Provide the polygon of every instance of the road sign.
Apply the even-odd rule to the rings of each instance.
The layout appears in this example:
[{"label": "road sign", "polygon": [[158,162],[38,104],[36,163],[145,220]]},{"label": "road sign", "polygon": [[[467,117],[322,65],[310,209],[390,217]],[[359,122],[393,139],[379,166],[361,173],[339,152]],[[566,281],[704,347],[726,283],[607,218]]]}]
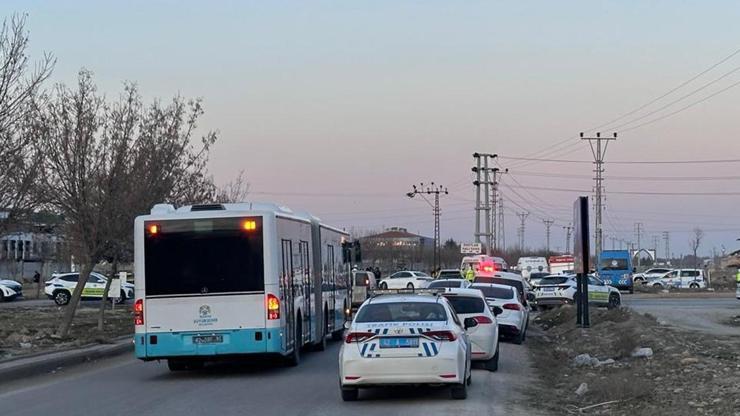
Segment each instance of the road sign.
[{"label": "road sign", "polygon": [[121,280],[118,278],[113,278],[111,282],[110,287],[108,293],[108,297],[111,298],[118,298],[120,297],[121,287]]},{"label": "road sign", "polygon": [[482,243],[462,243],[460,247],[460,250],[461,254],[481,254],[482,252]]}]

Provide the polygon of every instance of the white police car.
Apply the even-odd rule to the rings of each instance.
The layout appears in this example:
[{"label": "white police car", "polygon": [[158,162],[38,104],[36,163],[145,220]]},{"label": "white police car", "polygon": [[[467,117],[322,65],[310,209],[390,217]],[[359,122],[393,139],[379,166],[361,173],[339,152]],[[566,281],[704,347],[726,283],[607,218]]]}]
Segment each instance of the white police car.
[{"label": "white police car", "polygon": [[479,325],[473,317],[461,321],[446,298],[427,290],[425,294],[415,293],[404,294],[386,290],[377,292],[361,306],[348,328],[339,356],[339,374],[342,399],[346,401],[358,400],[360,388],[392,386],[397,385],[447,385],[451,387],[452,399],[466,399],[468,386],[471,381],[471,344],[465,330]]},{"label": "white police car", "polygon": [[[535,298],[535,302],[538,307],[544,307],[574,303],[574,298],[576,291],[577,284],[575,275],[553,275],[541,279],[537,287],[534,288]],[[605,283],[595,276],[588,275],[588,295],[589,303],[598,306],[604,306],[611,309],[621,306],[621,295],[619,290]]]},{"label": "white police car", "polygon": [[0,279],[0,301],[5,301],[14,299],[22,296],[22,284],[13,280],[4,279]]},{"label": "white police car", "polygon": [[[58,305],[62,306],[68,304],[71,299],[79,278],[79,273],[64,273],[62,274],[54,274],[51,279],[45,283],[44,293]],[[107,277],[96,272],[92,272],[88,278],[82,293],[81,299],[102,299],[105,288]],[[126,299],[130,299],[134,297],[134,285],[127,282],[121,282],[121,291],[117,301],[119,303],[124,303]]]}]

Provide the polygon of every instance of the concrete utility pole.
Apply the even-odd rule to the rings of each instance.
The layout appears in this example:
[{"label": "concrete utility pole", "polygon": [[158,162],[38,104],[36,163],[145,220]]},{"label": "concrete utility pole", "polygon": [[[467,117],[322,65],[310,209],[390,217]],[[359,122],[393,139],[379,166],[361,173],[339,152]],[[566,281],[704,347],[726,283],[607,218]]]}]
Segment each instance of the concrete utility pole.
[{"label": "concrete utility pole", "polygon": [[657,263],[658,249],[660,237],[658,235],[654,235],[652,236],[653,242],[653,249],[655,254],[654,255],[654,263]]},{"label": "concrete utility pole", "polygon": [[518,229],[519,241],[519,247],[520,251],[524,251],[525,233],[526,220],[530,213],[525,211],[526,212],[522,212],[516,213],[520,220],[520,225]]},{"label": "concrete utility pole", "polygon": [[[491,213],[492,209],[491,204],[491,186],[494,182],[491,177],[491,173],[496,168],[489,168],[489,162],[498,156],[495,154],[486,154],[477,152],[472,155],[476,161],[476,166],[472,168],[476,175],[476,179],[473,183],[476,187],[476,229],[475,234],[476,242],[480,243],[481,236],[485,236],[486,254],[491,256],[493,243],[493,234],[491,230],[491,225],[492,218]],[[485,232],[481,232],[481,215],[484,215],[485,227]],[[483,203],[481,206],[481,192],[483,195]],[[483,189],[481,191],[481,185],[483,185]]]},{"label": "concrete utility pole", "polygon": [[597,132],[595,137],[585,137],[582,131],[580,134],[581,139],[589,142],[594,158],[595,170],[595,201],[594,205],[595,213],[595,251],[596,263],[600,265],[600,257],[603,246],[602,214],[603,206],[603,176],[604,170],[603,165],[605,156],[609,142],[617,139],[617,132],[613,133],[613,137],[601,137],[601,134]]},{"label": "concrete utility pole", "polygon": [[570,245],[572,234],[573,227],[572,224],[568,224],[567,226],[563,226],[563,229],[566,230],[566,253],[564,254],[570,254]]},{"label": "concrete utility pole", "polygon": [[641,222],[637,222],[636,224],[635,222],[635,229],[637,240],[637,265],[638,269],[639,269],[641,265],[640,250],[642,249],[641,244],[641,239],[643,227],[643,225]]},{"label": "concrete utility pole", "polygon": [[550,244],[551,228],[552,224],[553,226],[554,220],[550,219],[546,219],[542,221],[545,225],[546,231],[546,252],[549,257],[550,249]]},{"label": "concrete utility pole", "polygon": [[439,201],[440,194],[448,195],[448,188],[438,185],[432,182],[425,187],[424,183],[420,183],[419,188],[415,185],[412,186],[412,191],[406,194],[409,198],[413,198],[417,195],[422,196],[427,203],[429,203],[424,196],[424,194],[430,195],[434,195],[434,203],[432,207],[434,216],[434,248],[433,255],[434,269],[437,270],[440,266],[440,251],[441,246],[440,235],[440,217],[441,213]]}]

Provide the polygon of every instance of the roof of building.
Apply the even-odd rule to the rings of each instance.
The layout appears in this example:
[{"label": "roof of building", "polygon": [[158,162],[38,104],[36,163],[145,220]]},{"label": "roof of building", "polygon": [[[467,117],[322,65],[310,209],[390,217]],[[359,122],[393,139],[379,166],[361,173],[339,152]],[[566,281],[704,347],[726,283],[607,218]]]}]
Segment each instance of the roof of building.
[{"label": "roof of building", "polygon": [[403,238],[422,238],[429,239],[429,237],[419,235],[408,232],[407,229],[398,227],[393,227],[381,233],[373,235],[365,236],[364,239],[380,239]]}]

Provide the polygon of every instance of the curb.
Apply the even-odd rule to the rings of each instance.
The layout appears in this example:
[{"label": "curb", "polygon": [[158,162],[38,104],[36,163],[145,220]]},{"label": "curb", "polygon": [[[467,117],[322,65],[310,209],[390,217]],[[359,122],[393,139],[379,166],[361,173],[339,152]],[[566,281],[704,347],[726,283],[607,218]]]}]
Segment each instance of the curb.
[{"label": "curb", "polygon": [[94,360],[116,356],[133,351],[132,335],[113,344],[94,345],[72,350],[60,351],[25,357],[20,357],[0,364],[0,385],[23,378],[49,373],[61,367],[70,367]]}]

